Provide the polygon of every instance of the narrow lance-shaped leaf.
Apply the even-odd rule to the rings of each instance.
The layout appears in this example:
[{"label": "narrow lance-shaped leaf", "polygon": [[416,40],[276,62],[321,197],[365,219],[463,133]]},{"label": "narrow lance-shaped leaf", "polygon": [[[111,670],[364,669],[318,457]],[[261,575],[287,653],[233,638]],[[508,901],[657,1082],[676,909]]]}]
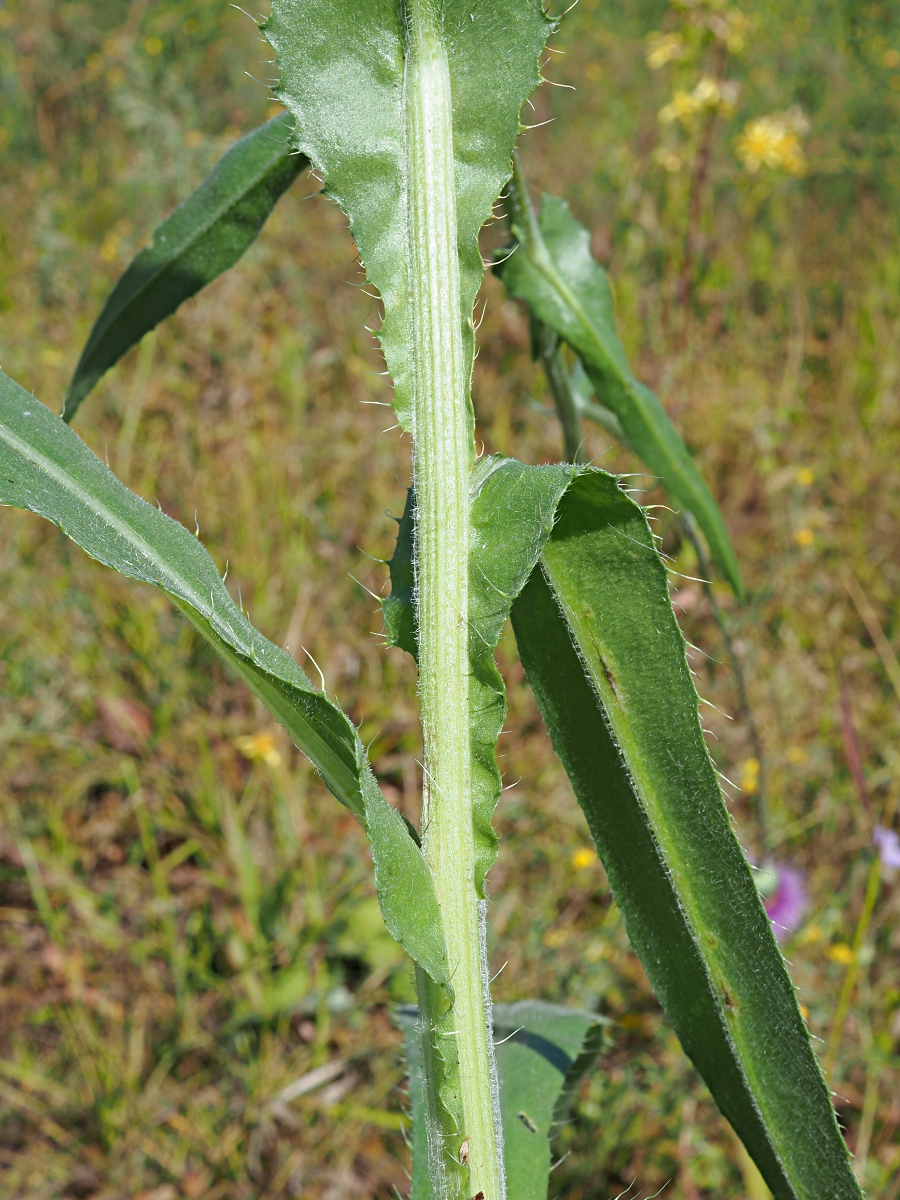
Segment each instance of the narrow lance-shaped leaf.
[{"label": "narrow lance-shaped leaf", "polygon": [[777,1200],[859,1200],[860,1195],[789,977],[743,853],[733,833],[699,724],[697,698],[668,596],[666,577],[643,511],[603,472],[592,472],[575,480],[566,494],[540,564],[514,605],[512,616],[520,656],[553,740],[588,820],[633,945],[682,1042],[723,1111],[751,1153]]},{"label": "narrow lance-shaped leaf", "polygon": [[5,375],[0,372],[0,503],[33,511],[55,523],[93,558],[125,575],[161,588],[277,719],[319,771],[328,789],[362,821],[372,845],[377,889],[385,923],[392,934],[438,983],[447,983],[446,953],[433,881],[423,857],[401,815],[386,802],[373,777],[356,730],[344,713],[313,686],[291,656],[258,633],[233,601],[212,560],[197,538],[176,522],[129,491],[65,423]]},{"label": "narrow lance-shaped leaf", "polygon": [[241,139],[229,149],[198,189],[155,230],[152,245],[140,251],[116,284],[90,334],[66,394],[63,415],[68,422],[101,377],[132,346],[194,294],[235,264],[255,239],[281,195],[292,184],[307,162],[290,144],[291,117],[284,112]]},{"label": "narrow lance-shaped leaf", "polygon": [[671,497],[694,514],[716,563],[740,598],[745,594],[740,570],[721,512],[686,447],[657,396],[633,376],[616,328],[612,298],[605,272],[591,254],[589,232],[574,219],[564,201],[545,195],[539,219],[534,216],[523,180],[518,173],[510,191],[511,220],[518,246],[496,269],[510,293],[528,304],[535,315],[559,334],[580,357],[603,406],[617,417],[631,448],[660,479]]}]

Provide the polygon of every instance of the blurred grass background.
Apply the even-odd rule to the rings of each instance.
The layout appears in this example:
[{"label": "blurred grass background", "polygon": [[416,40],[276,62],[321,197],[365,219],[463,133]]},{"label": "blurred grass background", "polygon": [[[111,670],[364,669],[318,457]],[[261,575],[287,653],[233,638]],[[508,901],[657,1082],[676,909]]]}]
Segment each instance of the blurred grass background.
[{"label": "blurred grass background", "polygon": [[[829,1078],[861,1181],[882,1200],[900,1196],[900,880],[873,860],[872,830],[895,810],[900,780],[896,651],[900,637],[900,9],[858,0],[743,0],[744,44],[721,69],[741,87],[712,121],[660,121],[658,113],[707,69],[695,55],[649,69],[647,35],[688,30],[694,10],[651,0],[581,0],[556,39],[548,77],[578,90],[542,89],[523,148],[534,185],[568,197],[611,274],[624,338],[639,375],[660,391],[723,505],[753,597],[739,609],[719,587],[764,749],[761,773],[716,624],[699,584],[672,577],[697,671],[711,744],[744,845],[806,872],[810,907],[786,948],[813,1034],[835,1047]],[[412,996],[409,969],[379,924],[363,836],[282,736],[158,594],[106,573],[38,519],[4,510],[0,531],[0,1189],[11,1198],[384,1198],[407,1186],[403,1075],[391,1006]],[[408,659],[379,645],[380,619],[361,584],[379,593],[408,474],[409,443],[388,427],[381,363],[364,325],[376,323],[341,215],[301,179],[245,258],[114,369],[77,417],[78,431],[128,484],[200,533],[262,631],[320,665],[330,690],[361,724],[389,798],[414,817],[418,790],[415,678]],[[4,369],[55,409],[102,298],[157,222],[190,192],[229,143],[266,117],[270,57],[247,18],[223,0],[8,0],[0,6],[0,343]],[[560,1138],[555,1193],[568,1199],[618,1195],[698,1197],[765,1195],[679,1048],[628,945],[581,818],[506,639],[500,657],[510,688],[500,860],[491,877],[491,939],[498,1000],[532,996],[600,1008],[619,1024]],[[541,378],[529,360],[527,321],[490,278],[474,392],[483,445],[535,462],[556,458],[562,445]],[[748,121],[799,112],[805,170],[745,169],[735,145]],[[683,575],[697,575],[696,562],[664,510],[659,528]],[[611,470],[637,465],[587,428],[587,451]],[[761,786],[770,814],[767,847],[756,816]]]}]

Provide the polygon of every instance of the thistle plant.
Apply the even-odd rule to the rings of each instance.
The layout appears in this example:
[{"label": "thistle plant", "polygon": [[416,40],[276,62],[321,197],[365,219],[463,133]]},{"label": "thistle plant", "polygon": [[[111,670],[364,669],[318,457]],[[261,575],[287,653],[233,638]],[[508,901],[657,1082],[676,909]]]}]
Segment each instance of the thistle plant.
[{"label": "thistle plant", "polygon": [[[720,512],[658,398],[632,375],[616,331],[608,285],[582,230],[561,200],[546,197],[538,217],[513,156],[522,106],[540,81],[540,58],[553,25],[537,0],[277,0],[262,31],[274,49],[280,78],[276,94],[288,110],[237,143],[127,269],[97,320],[67,392],[61,419],[7,377],[0,377],[0,500],[51,520],[97,561],[161,589],[284,727],[368,835],[383,922],[414,963],[418,1004],[401,1014],[410,1076],[415,1200],[545,1200],[549,1180],[551,1130],[572,1087],[596,1055],[601,1022],[597,1015],[529,1000],[492,1008],[486,957],[486,882],[498,845],[490,822],[501,791],[494,750],[505,716],[503,683],[492,654],[507,618],[548,730],[588,822],[636,951],[683,1045],[778,1200],[839,1200],[860,1196],[785,965],[748,865],[733,833],[698,718],[697,698],[648,517],[612,474],[574,462],[535,467],[501,456],[477,457],[470,389],[475,347],[472,313],[484,270],[477,235],[499,201],[509,218],[511,246],[498,270],[509,292],[528,306],[561,413],[589,405],[662,479],[673,502],[693,516],[714,561],[740,596],[742,579]],[[346,214],[367,276],[384,305],[379,338],[391,379],[396,418],[413,442],[414,471],[393,557],[384,617],[389,642],[417,658],[424,751],[421,818],[415,827],[386,802],[352,721],[285,652],[252,627],[196,536],[126,489],[68,425],[96,382],[145,333],[238,259],[283,193],[309,164]]]}]

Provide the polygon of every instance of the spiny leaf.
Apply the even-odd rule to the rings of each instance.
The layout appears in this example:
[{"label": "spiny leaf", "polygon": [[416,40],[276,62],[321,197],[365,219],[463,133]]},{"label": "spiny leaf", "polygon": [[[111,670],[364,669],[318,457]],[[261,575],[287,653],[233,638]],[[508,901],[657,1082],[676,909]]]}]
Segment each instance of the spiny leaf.
[{"label": "spiny leaf", "polygon": [[579,1080],[592,1065],[600,1049],[604,1026],[610,1022],[596,1014],[539,1001],[531,1000],[493,1007],[493,1020],[497,1066],[499,1077],[508,1194],[512,1200],[546,1200],[551,1168],[551,1139],[556,1125],[565,1118],[567,1103]]},{"label": "spiny leaf", "polygon": [[[384,307],[381,342],[395,386],[395,408],[403,428],[411,429],[413,406],[411,290],[407,137],[404,84],[406,52],[405,5],[399,0],[275,0],[263,32],[275,50],[281,77],[276,93],[296,117],[296,144],[324,178],[326,190],[346,213],[370,283],[378,287]],[[539,84],[538,59],[551,25],[537,0],[434,0],[446,44],[452,47],[449,65],[452,98],[461,311],[447,314],[447,320],[460,322],[469,363],[473,353],[472,310],[484,269],[476,238],[509,174],[511,149],[519,129],[519,112],[527,96]]]},{"label": "spiny leaf", "polygon": [[62,417],[68,422],[101,377],[132,346],[194,294],[236,263],[258,234],[280,196],[292,184],[307,161],[292,151],[289,139],[292,123],[289,113],[282,113],[246,136],[229,149],[198,189],[155,230],[152,244],[138,253],[112,291],[90,334],[66,394]]},{"label": "spiny leaf", "polygon": [[616,328],[613,303],[606,274],[591,254],[589,232],[573,218],[564,201],[545,194],[539,220],[535,217],[522,180],[517,178],[511,192],[512,224],[518,247],[496,268],[509,292],[527,303],[537,317],[557,332],[579,355],[604,408],[611,411],[619,421],[631,448],[660,479],[672,498],[693,513],[707,541],[714,560],[740,598],[745,594],[741,573],[722,515],[685,445],[657,396],[633,376]]},{"label": "spiny leaf", "polygon": [[513,606],[512,619],[520,656],[556,748],[584,810],[633,945],[683,1044],[723,1111],[751,1153],[777,1200],[859,1200],[860,1195],[789,977],[743,853],[733,833],[699,723],[696,694],[668,596],[666,576],[644,514],[605,473],[593,471],[574,480],[559,507],[558,518],[537,569]]},{"label": "spiny leaf", "polygon": [[372,845],[378,895],[386,925],[393,936],[439,983],[447,983],[446,954],[438,905],[430,872],[400,813],[388,804],[374,780],[356,729],[342,711],[313,686],[290,655],[264,638],[235,605],[206,549],[185,528],[129,491],[62,420],[0,371],[0,503],[30,510],[52,521],[93,558],[127,576],[160,587],[222,657],[250,687],[318,769],[327,787],[364,824]]},{"label": "spiny leaf", "polygon": [[[577,469],[569,464],[530,467],[503,456],[487,456],[477,463],[470,482],[471,516],[469,579],[470,742],[472,751],[473,818],[476,836],[476,886],[482,891],[484,878],[496,858],[497,840],[491,821],[502,788],[494,752],[506,714],[504,684],[492,656],[514,600],[530,575],[551,532],[558,503]],[[412,578],[415,496],[411,489],[390,565],[392,592],[382,605],[389,642],[416,655]]]}]

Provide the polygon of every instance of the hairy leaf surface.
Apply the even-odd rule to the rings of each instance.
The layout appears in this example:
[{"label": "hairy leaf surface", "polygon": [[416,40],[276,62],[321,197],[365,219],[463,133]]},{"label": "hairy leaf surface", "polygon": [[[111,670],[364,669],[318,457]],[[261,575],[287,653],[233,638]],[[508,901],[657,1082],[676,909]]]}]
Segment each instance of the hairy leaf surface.
[{"label": "hairy leaf surface", "polygon": [[[415,333],[411,307],[409,162],[404,81],[406,54],[406,20],[402,0],[275,0],[263,31],[275,50],[281,78],[277,94],[296,117],[296,144],[324,178],[326,189],[346,213],[370,282],[378,288],[385,308],[380,338],[395,388],[395,408],[403,428],[411,429],[413,409],[412,347]],[[452,104],[461,309],[445,318],[459,323],[470,365],[473,352],[472,308],[484,271],[476,237],[511,171],[510,155],[519,127],[519,112],[527,96],[539,84],[538,59],[550,26],[538,0],[434,0],[447,48]]]},{"label": "hairy leaf surface", "polygon": [[[525,195],[514,206],[513,230],[518,242],[516,250],[497,269],[510,293],[526,302],[538,318],[555,330],[581,358],[603,408],[611,411],[622,426],[629,446],[660,479],[671,497],[694,514],[714,559],[739,598],[745,594],[740,569],[721,514],[710,491],[658,397],[632,374],[616,328],[613,302],[606,274],[591,254],[589,232],[575,220],[564,201],[545,195],[539,221],[531,212]],[[589,415],[608,427],[602,412],[587,411]]]},{"label": "hairy leaf surface", "polygon": [[235,264],[254,240],[280,197],[307,164],[303,156],[294,152],[289,139],[293,120],[284,112],[238,141],[222,158],[199,188],[155,230],[152,244],[139,252],[117,283],[93,327],[67,391],[62,416],[69,421],[103,374],[149,331],[175,311],[187,299]]},{"label": "hairy leaf surface", "polygon": [[[552,529],[557,506],[577,469],[568,464],[531,467],[502,456],[481,458],[470,477],[471,521],[469,580],[470,741],[472,752],[473,815],[476,838],[476,885],[482,892],[485,875],[496,858],[497,840],[491,821],[502,788],[494,752],[506,714],[505,690],[493,654],[514,599],[530,576]],[[390,568],[392,592],[382,605],[389,642],[417,655],[412,580],[415,496],[410,490]]]},{"label": "hairy leaf surface", "polygon": [[401,815],[387,803],[373,777],[356,730],[345,714],[311,683],[292,657],[258,633],[233,601],[206,549],[182,526],[129,491],[61,419],[0,372],[0,503],[33,511],[56,524],[91,557],[125,575],[159,587],[257,695],[320,772],[327,787],[364,824],[372,845],[379,899],[388,930],[437,982],[447,982],[446,955],[436,897],[428,867]]},{"label": "hairy leaf surface", "polygon": [[733,833],[697,716],[697,698],[668,596],[666,577],[643,511],[605,473],[593,471],[574,480],[561,503],[557,521],[537,569],[513,606],[512,618],[520,655],[553,741],[584,810],[633,945],[682,1042],[725,1114],[750,1151],[777,1200],[849,1200],[860,1196],[789,977],[743,853]]}]

